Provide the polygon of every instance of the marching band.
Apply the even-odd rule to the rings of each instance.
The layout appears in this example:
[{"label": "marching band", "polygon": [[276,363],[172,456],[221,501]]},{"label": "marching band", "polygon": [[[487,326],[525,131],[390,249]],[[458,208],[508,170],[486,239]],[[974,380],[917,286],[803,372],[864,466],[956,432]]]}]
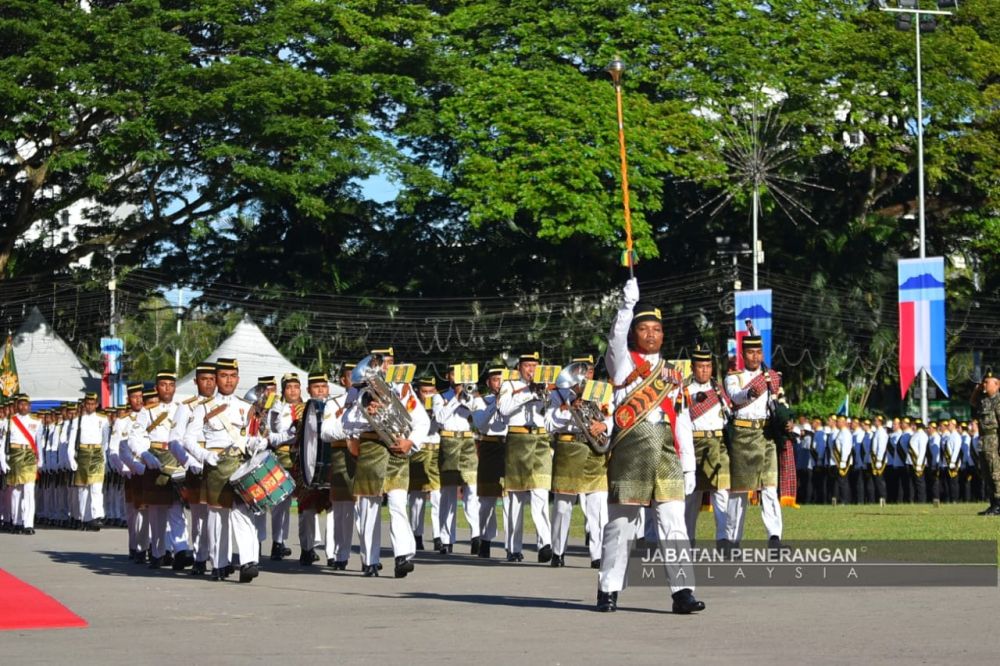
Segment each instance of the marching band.
[{"label": "marching band", "polygon": [[[692,547],[698,516],[706,500],[713,507],[717,549],[740,545],[749,493],[758,490],[770,546],[781,546],[782,524],[778,487],[778,438],[793,431],[806,448],[798,478],[809,494],[850,496],[849,480],[886,492],[908,468],[922,481],[926,460],[950,482],[964,466],[965,432],[953,422],[927,430],[921,423],[860,424],[853,434],[843,422],[786,422],[775,436],[769,420],[783,399],[780,375],[762,364],[760,336],[744,337],[742,370],[730,370],[720,384],[712,353],[699,345],[692,355],[692,375],[684,379],[661,354],[664,336],[660,310],[640,301],[636,280],[627,282],[609,337],[606,378],[595,378],[594,356],[575,356],[563,367],[544,365],[538,353],[520,354],[516,369],[456,363],[447,375],[447,388],[439,393],[434,377],[412,378],[414,366],[398,362],[392,348],[375,349],[356,364],[345,364],[333,383],[324,372],[300,376],[263,377],[249,394],[238,397],[239,360],[225,357],[197,365],[192,396],[180,401],[174,373],[159,372],[148,389],[141,383],[128,384],[126,406],[98,411],[96,394],[33,415],[29,396],[19,395],[0,406],[2,482],[0,518],[6,531],[33,535],[36,517],[44,525],[92,530],[113,526],[127,528],[129,560],[153,569],[168,566],[221,581],[235,574],[245,584],[260,576],[263,552],[274,562],[290,556],[291,508],[297,507],[301,567],[318,563],[317,546],[325,543],[326,566],[346,572],[357,532],[362,576],[381,575],[381,506],[387,506],[395,578],[414,573],[416,552],[425,550],[425,514],[431,512],[432,547],[442,555],[452,554],[459,535],[458,512],[463,510],[472,555],[490,559],[500,543],[498,513],[503,513],[505,561],[523,562],[524,509],[532,511],[538,562],[564,567],[573,506],[582,507],[591,567],[598,571],[597,610],[614,612],[625,583],[629,546],[637,536],[683,549]],[[668,566],[674,613],[703,611],[690,566]],[[836,489],[813,484],[821,458],[836,475]],[[981,402],[1000,415],[993,379]],[[266,514],[271,513],[270,550],[266,550]],[[918,501],[926,491],[923,483],[911,484]],[[995,441],[997,416],[991,417],[988,434]]]}]

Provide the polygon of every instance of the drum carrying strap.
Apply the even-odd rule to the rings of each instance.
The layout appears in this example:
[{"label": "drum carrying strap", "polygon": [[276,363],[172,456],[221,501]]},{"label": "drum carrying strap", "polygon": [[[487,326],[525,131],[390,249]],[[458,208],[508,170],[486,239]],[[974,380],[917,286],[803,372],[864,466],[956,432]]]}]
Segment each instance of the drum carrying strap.
[{"label": "drum carrying strap", "polygon": [[637,353],[632,351],[633,362],[638,373],[643,379],[640,385],[630,392],[624,403],[616,409],[614,417],[616,426],[615,441],[619,440],[639,423],[643,421],[654,408],[659,406],[668,419],[674,435],[673,440],[675,450],[680,456],[680,444],[676,436],[676,412],[669,394],[674,384],[661,378],[664,363],[662,360],[654,367]]},{"label": "drum carrying strap", "polygon": [[[230,421],[226,412],[227,405],[222,404],[206,412],[206,421],[212,418],[217,418],[219,423],[223,426],[230,438],[234,447],[242,449],[246,446],[241,444],[241,440],[242,436],[240,432]],[[210,405],[206,404],[206,409]]]}]

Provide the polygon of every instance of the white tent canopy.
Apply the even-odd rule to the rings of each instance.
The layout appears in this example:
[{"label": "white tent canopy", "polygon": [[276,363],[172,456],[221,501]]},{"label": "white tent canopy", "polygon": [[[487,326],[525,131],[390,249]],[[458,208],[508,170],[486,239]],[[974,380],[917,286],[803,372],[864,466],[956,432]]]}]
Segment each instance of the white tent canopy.
[{"label": "white tent canopy", "polygon": [[83,391],[99,391],[101,377],[83,364],[74,352],[52,329],[37,307],[32,308],[28,316],[18,329],[14,337],[14,355],[17,366],[21,391],[29,395],[32,401],[68,401],[81,399]]},{"label": "white tent canopy", "polygon": [[[214,362],[220,358],[234,358],[238,360],[240,380],[236,393],[242,395],[255,385],[259,376],[274,376],[279,385],[282,375],[289,372],[298,372],[304,388],[307,380],[306,371],[294,365],[275,348],[259,328],[246,316],[236,327],[231,335],[212,352],[206,360]],[[195,375],[193,371],[178,381],[178,395],[194,393],[193,382]]]}]

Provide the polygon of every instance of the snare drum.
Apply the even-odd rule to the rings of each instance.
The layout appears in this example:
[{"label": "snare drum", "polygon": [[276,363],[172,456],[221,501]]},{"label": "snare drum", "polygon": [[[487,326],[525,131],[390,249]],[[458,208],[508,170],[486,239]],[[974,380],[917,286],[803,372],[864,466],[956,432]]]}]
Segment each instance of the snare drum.
[{"label": "snare drum", "polygon": [[244,463],[230,476],[229,481],[238,496],[257,514],[280,503],[291,495],[295,487],[294,481],[270,451],[262,451]]}]

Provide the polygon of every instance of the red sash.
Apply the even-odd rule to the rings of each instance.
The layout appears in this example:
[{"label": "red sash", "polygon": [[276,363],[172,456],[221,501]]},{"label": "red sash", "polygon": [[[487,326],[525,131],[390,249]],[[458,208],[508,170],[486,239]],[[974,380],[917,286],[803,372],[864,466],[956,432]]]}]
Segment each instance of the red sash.
[{"label": "red sash", "polygon": [[[673,445],[679,457],[680,454],[680,446],[676,432],[676,412],[668,391],[660,403],[660,407],[663,412],[668,418],[673,435]],[[632,351],[630,352],[635,368],[632,374],[636,374],[644,379],[648,377],[652,369],[649,362],[644,359],[638,352]]]},{"label": "red sash", "polygon": [[21,433],[28,441],[37,460],[38,458],[38,453],[36,443],[34,438],[24,424],[20,421],[19,417],[16,415],[11,417],[12,422],[18,429]]}]

